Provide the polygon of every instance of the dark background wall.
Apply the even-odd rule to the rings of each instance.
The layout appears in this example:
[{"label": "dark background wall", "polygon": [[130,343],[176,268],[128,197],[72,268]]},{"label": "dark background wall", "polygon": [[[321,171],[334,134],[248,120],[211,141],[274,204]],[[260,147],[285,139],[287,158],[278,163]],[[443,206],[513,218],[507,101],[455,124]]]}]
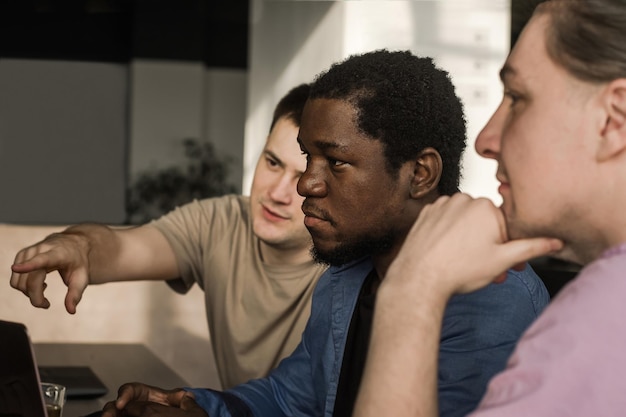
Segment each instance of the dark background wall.
[{"label": "dark background wall", "polygon": [[211,67],[247,68],[248,20],[248,0],[215,1],[209,0],[0,0],[0,57],[127,63],[134,58],[163,59],[201,61]]},{"label": "dark background wall", "polygon": [[129,112],[129,93],[132,81],[129,66],[140,60],[150,60],[201,63],[208,68],[247,69],[248,0],[221,2],[204,0],[0,0],[0,187],[3,197],[0,203],[0,222],[12,223],[59,224],[87,221],[122,223],[126,220],[126,190],[128,186]]}]

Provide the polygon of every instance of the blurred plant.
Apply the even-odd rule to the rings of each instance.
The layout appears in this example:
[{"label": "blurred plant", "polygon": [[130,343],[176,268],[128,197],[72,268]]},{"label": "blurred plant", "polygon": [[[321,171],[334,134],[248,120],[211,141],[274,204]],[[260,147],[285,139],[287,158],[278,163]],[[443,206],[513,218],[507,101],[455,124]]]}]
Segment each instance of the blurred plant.
[{"label": "blurred plant", "polygon": [[128,224],[142,224],[157,218],[170,211],[176,207],[196,199],[218,196],[237,192],[237,188],[226,180],[233,160],[229,157],[220,159],[216,154],[213,144],[208,142],[201,142],[197,139],[187,138],[182,141],[187,164],[183,166],[174,166],[159,170],[155,169],[145,171],[141,173],[127,190],[127,199],[126,208]]}]

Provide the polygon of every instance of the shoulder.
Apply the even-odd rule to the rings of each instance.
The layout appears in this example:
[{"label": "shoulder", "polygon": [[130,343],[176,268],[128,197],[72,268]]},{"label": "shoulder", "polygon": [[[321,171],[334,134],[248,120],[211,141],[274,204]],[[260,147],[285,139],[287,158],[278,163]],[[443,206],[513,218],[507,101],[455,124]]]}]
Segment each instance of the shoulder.
[{"label": "shoulder", "polygon": [[237,211],[249,211],[249,197],[236,194],[228,194],[222,196],[207,198],[199,200],[195,200],[191,203],[187,204],[182,207],[190,207],[191,209],[195,208],[205,210],[213,210],[223,208],[231,208]]},{"label": "shoulder", "polygon": [[528,263],[523,270],[519,271],[511,269],[507,272],[507,277],[505,281],[501,283],[493,283],[473,293],[455,296],[450,302],[456,303],[487,306],[491,309],[500,309],[514,311],[527,310],[529,314],[535,316],[539,315],[548,304],[550,300],[549,294],[542,280],[534,271]]},{"label": "shoulder", "polygon": [[214,237],[224,235],[228,230],[232,233],[239,228],[245,233],[248,222],[248,201],[246,197],[232,194],[218,197],[208,198],[193,201],[178,207],[156,220],[149,223],[166,235],[172,234],[183,235],[197,239],[204,239],[210,236]]},{"label": "shoulder", "polygon": [[522,271],[509,270],[506,281],[499,284],[491,284],[484,288],[472,293],[459,295],[452,297],[447,307],[444,319],[444,329],[459,326],[478,329],[480,333],[484,331],[493,336],[509,334],[515,340],[539,315],[549,303],[549,295],[542,281],[529,266]]},{"label": "shoulder", "polygon": [[[513,416],[536,414],[541,409],[540,415],[622,415],[626,405],[622,387],[618,380],[626,370],[626,363],[623,359],[623,353],[626,348],[626,333],[618,330],[623,328],[622,318],[626,309],[623,302],[624,287],[623,272],[618,273],[623,279],[606,282],[594,266],[595,271],[583,269],[580,275],[561,290],[544,312],[528,329],[519,341],[506,371],[494,378],[481,405],[501,415]],[[581,378],[580,375],[593,375],[593,390],[589,390],[589,378]]]},{"label": "shoulder", "polygon": [[356,288],[360,289],[363,280],[371,270],[373,266],[370,257],[366,257],[340,266],[331,266],[326,269],[320,278],[319,282],[316,289],[316,292],[327,291],[334,287],[343,289],[350,288]]},{"label": "shoulder", "polygon": [[[506,280],[503,284],[507,290],[519,292],[524,295],[526,295],[530,298],[538,315],[542,311],[549,302],[550,298],[547,288],[540,277],[535,272],[529,264],[526,264],[526,267],[520,271],[512,269],[508,271]],[[495,286],[502,284],[493,284]]]},{"label": "shoulder", "polygon": [[327,309],[334,297],[340,297],[337,302],[347,303],[358,295],[362,284],[364,280],[373,267],[370,258],[363,258],[356,261],[340,266],[331,266],[323,272],[316,285],[313,295],[313,315],[315,311]]},{"label": "shoulder", "polygon": [[191,213],[197,215],[210,223],[223,222],[227,224],[232,222],[241,220],[246,221],[250,218],[249,211],[249,198],[245,196],[232,194],[222,196],[209,198],[200,200],[196,200],[182,207],[183,210],[187,210]]},{"label": "shoulder", "polygon": [[209,215],[220,212],[231,213],[231,212],[240,213],[244,211],[248,212],[249,202],[248,197],[234,194],[230,194],[222,196],[201,199],[197,199],[177,207],[152,223],[178,217],[187,217]]}]

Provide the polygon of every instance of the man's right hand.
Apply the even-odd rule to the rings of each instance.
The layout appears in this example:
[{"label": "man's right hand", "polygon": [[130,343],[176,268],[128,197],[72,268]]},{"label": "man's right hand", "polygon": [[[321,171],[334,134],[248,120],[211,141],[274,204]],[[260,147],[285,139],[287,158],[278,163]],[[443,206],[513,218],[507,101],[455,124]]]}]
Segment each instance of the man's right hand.
[{"label": "man's right hand", "polygon": [[41,308],[48,308],[51,304],[44,294],[47,285],[45,281],[47,274],[53,271],[58,271],[68,289],[65,300],[65,308],[71,314],[76,313],[76,307],[80,300],[85,289],[89,283],[89,245],[86,237],[78,233],[55,233],[38,243],[18,252],[11,268],[12,272],[10,282],[12,287],[19,290],[27,296],[33,306]]},{"label": "man's right hand", "polygon": [[176,278],[180,276],[174,251],[163,234],[155,227],[148,225],[136,227],[119,227],[85,223],[70,227],[62,232],[53,234],[36,244],[19,251],[12,266],[11,286],[23,292],[35,307],[48,308],[51,302],[44,296],[46,275],[53,271],[58,271],[68,289],[65,299],[65,309],[73,315],[87,285],[111,282],[148,280],[166,280]]},{"label": "man's right hand", "polygon": [[128,383],[121,386],[118,391],[118,398],[114,401],[107,403],[103,409],[102,417],[113,417],[128,416],[139,417],[160,416],[181,417],[185,416],[190,417],[208,417],[207,413],[196,403],[192,393],[179,389],[167,390],[139,383]]},{"label": "man's right hand", "polygon": [[483,287],[494,281],[502,281],[506,276],[507,270],[538,256],[546,255],[560,250],[564,244],[555,238],[539,237],[510,240],[507,233],[506,219],[502,211],[490,201],[484,198],[475,199],[466,194],[458,193],[450,197],[443,196],[423,209],[406,238],[402,248],[390,267],[383,286],[399,284],[399,294],[405,293],[414,284],[418,284],[420,292],[427,288],[443,295],[444,301],[454,294],[471,292]]}]

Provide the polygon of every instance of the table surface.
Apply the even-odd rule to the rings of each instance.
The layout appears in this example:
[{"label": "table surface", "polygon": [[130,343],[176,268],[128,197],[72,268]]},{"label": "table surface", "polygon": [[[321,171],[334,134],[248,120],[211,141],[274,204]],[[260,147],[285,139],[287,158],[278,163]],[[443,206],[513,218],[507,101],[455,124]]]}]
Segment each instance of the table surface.
[{"label": "table surface", "polygon": [[109,392],[102,397],[91,399],[69,399],[64,408],[63,417],[79,417],[102,409],[105,403],[115,399],[119,386],[127,382],[140,382],[164,388],[175,388],[187,386],[186,382],[145,346],[141,344],[75,344],[53,343],[35,343],[34,348],[37,360],[39,366],[89,366],[107,387]]}]

